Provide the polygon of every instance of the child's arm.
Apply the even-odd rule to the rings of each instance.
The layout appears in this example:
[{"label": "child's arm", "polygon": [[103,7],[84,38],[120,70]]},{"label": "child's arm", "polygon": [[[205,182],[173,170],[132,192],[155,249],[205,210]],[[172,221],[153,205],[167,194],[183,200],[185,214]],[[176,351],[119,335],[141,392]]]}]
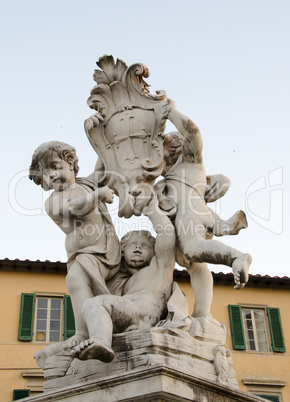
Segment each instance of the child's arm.
[{"label": "child's arm", "polygon": [[46,211],[50,217],[58,223],[58,221],[64,218],[69,218],[72,216],[77,216],[79,217],[87,215],[95,210],[98,205],[103,201],[109,203],[113,203],[114,192],[107,185],[85,195],[77,196],[74,198],[67,198],[63,192],[54,192],[46,202],[45,207]]},{"label": "child's arm", "polygon": [[183,154],[185,156],[192,156],[195,158],[191,161],[194,163],[202,163],[202,153],[203,143],[201,134],[197,125],[190,119],[177,110],[175,103],[171,100],[171,110],[169,113],[168,118],[172,123],[184,137]]},{"label": "child's arm", "polygon": [[112,203],[114,198],[114,191],[107,186],[104,186],[84,196],[75,198],[69,200],[66,206],[67,208],[67,212],[75,216],[84,216],[94,211],[96,207],[102,202]]},{"label": "child's arm", "polygon": [[149,203],[143,210],[143,214],[147,216],[150,220],[157,235],[156,240],[155,249],[155,253],[158,261],[162,260],[164,266],[170,266],[175,256],[175,242],[176,244],[175,228],[170,220],[163,211],[159,208],[158,204],[158,200],[156,194],[154,194],[153,199]]}]

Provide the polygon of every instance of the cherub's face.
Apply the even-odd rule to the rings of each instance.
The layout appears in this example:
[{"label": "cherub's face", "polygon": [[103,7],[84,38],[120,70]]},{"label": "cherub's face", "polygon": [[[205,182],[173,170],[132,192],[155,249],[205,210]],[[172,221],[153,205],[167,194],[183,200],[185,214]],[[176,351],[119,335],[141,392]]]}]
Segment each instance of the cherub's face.
[{"label": "cherub's face", "polygon": [[144,267],[149,265],[154,255],[154,246],[150,240],[147,236],[138,234],[139,233],[133,233],[129,239],[127,244],[126,244],[123,252],[123,256],[128,266],[129,270],[132,268],[134,274],[138,270]]},{"label": "cherub's face", "polygon": [[44,189],[53,189],[57,191],[62,191],[66,189],[75,182],[75,174],[73,165],[67,162],[59,157],[56,152],[51,152],[46,157],[42,159],[40,164],[42,171],[42,182],[41,184]]}]

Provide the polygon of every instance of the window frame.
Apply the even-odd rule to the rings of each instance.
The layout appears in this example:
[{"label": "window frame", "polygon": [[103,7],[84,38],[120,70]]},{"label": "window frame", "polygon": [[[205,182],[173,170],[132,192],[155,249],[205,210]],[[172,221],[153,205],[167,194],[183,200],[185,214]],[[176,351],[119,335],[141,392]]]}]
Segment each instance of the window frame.
[{"label": "window frame", "polygon": [[[272,352],[271,347],[269,340],[271,339],[270,335],[269,320],[267,320],[267,311],[266,307],[252,307],[241,305],[242,319],[243,326],[245,339],[246,349],[247,352],[263,353],[267,353]],[[259,350],[259,339],[258,330],[256,326],[256,320],[254,314],[257,311],[263,311],[263,319],[264,329],[263,333],[265,333],[267,350]],[[250,312],[252,325],[252,329],[246,328],[246,323],[247,319],[243,312],[247,310]],[[250,330],[253,331],[254,337],[252,340],[248,337],[248,333]],[[250,344],[251,340],[255,345],[255,349],[250,349]],[[249,348],[247,347],[249,343]]]},{"label": "window frame", "polygon": [[[35,307],[34,319],[33,328],[33,341],[38,344],[45,343],[49,343],[60,342],[64,340],[64,335],[63,337],[64,331],[64,295],[58,295],[36,294]],[[51,306],[51,301],[54,299],[60,300],[60,318],[59,341],[54,341],[50,340],[50,331],[51,311],[52,307]],[[38,299],[47,299],[48,302],[47,305],[46,329],[44,330],[46,334],[46,339],[42,341],[37,339],[37,333],[42,331],[37,331],[37,322],[39,318],[37,317],[38,309]]]}]

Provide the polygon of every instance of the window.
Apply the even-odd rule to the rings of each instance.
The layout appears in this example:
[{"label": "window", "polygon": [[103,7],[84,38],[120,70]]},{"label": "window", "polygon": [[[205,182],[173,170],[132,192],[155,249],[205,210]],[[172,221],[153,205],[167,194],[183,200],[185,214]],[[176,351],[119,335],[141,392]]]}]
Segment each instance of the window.
[{"label": "window", "polygon": [[265,352],[270,351],[270,341],[268,335],[268,330],[270,331],[272,350],[275,352],[285,352],[285,347],[279,308],[255,308],[243,307],[236,305],[228,305],[229,311],[232,339],[234,349],[243,350]]},{"label": "window", "polygon": [[34,338],[36,341],[47,342],[57,342],[61,340],[62,334],[62,315],[63,311],[62,306],[62,299],[58,298],[37,297],[37,302],[35,322],[35,331]]},{"label": "window", "polygon": [[262,352],[266,352],[269,351],[265,318],[265,313],[264,309],[246,309],[242,308],[242,312],[243,324],[245,333],[246,349],[249,350],[254,350]]},{"label": "window", "polygon": [[75,331],[74,319],[70,297],[71,296],[58,297],[36,296],[36,294],[24,293],[21,297],[21,303],[18,339],[22,341],[51,342],[61,341],[63,339],[67,339],[73,335]]}]

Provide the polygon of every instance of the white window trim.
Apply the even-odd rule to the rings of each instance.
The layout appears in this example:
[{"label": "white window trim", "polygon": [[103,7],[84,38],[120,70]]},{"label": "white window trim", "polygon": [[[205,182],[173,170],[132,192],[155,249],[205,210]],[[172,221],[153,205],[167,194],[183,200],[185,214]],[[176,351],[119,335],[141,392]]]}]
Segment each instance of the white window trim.
[{"label": "white window trim", "polygon": [[[255,353],[268,354],[272,354],[274,353],[271,346],[271,342],[268,342],[272,339],[271,338],[268,315],[267,313],[267,309],[269,306],[268,304],[248,303],[242,303],[240,302],[236,304],[241,307],[242,311],[244,309],[262,309],[265,311],[266,325],[266,331],[268,343],[268,351],[262,351],[246,349],[245,352],[248,353]],[[246,337],[246,331],[244,327],[244,336],[245,335]],[[243,321],[243,326],[244,326],[244,322]]]},{"label": "white window trim", "polygon": [[286,385],[286,381],[278,380],[279,379],[258,378],[254,378],[248,377],[250,378],[246,378],[242,379],[242,381],[247,387],[247,391],[252,394],[257,395],[262,394],[272,396],[278,396],[279,398],[279,402],[283,402],[282,389]]},{"label": "white window trim", "polygon": [[[254,334],[254,339],[248,340],[250,343],[250,341],[254,341],[255,346],[255,350],[249,349],[247,347],[247,351],[251,352],[255,352],[264,353],[270,352],[269,333],[269,325],[267,322],[267,313],[266,308],[256,307],[252,307],[241,305],[243,322],[245,338],[246,340],[246,346],[247,344],[247,335],[248,329],[247,329],[245,324],[246,322],[246,318],[244,317],[243,310],[249,310],[251,315],[251,321],[253,326],[252,330]],[[266,351],[260,350],[259,351],[258,332],[256,326],[256,320],[255,322],[254,311],[259,310],[264,312],[264,324],[266,337],[267,349]]]},{"label": "white window trim", "polygon": [[[35,292],[36,296],[36,302],[34,318],[33,337],[33,341],[37,344],[49,344],[54,343],[59,341],[50,341],[46,340],[44,341],[40,341],[36,339],[36,335],[37,315],[37,305],[38,301],[37,300],[38,298],[57,299],[61,299],[61,306],[60,327],[60,342],[63,341],[64,325],[64,310],[63,306],[64,294],[62,294],[51,292]],[[47,322],[47,328],[48,328],[50,320],[50,309],[46,311],[48,311]],[[46,331],[49,335],[49,330],[46,329]]]},{"label": "white window trim", "polygon": [[26,387],[30,390],[32,394],[38,393],[42,393],[44,390],[44,374],[42,370],[28,370],[22,372],[22,376],[26,381]]}]

